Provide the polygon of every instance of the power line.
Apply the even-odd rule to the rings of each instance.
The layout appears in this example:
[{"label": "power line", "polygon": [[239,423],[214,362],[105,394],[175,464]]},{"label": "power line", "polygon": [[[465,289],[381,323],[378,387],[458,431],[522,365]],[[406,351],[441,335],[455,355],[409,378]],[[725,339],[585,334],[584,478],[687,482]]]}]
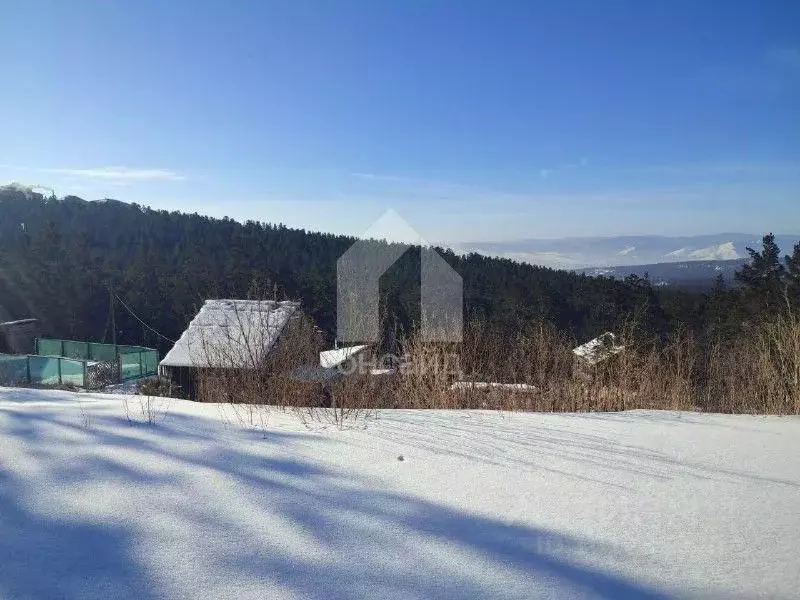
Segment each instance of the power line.
[{"label": "power line", "polygon": [[138,321],[145,327],[160,337],[174,344],[176,340],[173,340],[165,336],[146,323],[134,313],[132,309],[125,304],[119,296],[115,293],[114,295],[123,307]]}]

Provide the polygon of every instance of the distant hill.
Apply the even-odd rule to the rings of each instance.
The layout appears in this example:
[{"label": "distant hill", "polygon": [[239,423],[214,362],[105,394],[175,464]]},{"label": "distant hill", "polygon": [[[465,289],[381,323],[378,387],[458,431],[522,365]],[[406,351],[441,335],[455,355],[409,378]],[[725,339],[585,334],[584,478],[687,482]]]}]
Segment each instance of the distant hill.
[{"label": "distant hill", "polygon": [[[515,240],[503,242],[488,242],[455,245],[460,251],[474,251],[554,268],[577,269],[587,269],[593,267],[626,267],[630,265],[651,265],[665,263],[686,263],[692,261],[721,262],[748,258],[746,247],[760,248],[763,233],[726,233],[680,237],[658,236],[629,236]],[[800,238],[800,234],[776,235],[776,243],[788,252]]]},{"label": "distant hill", "polygon": [[[195,214],[162,211],[115,201],[86,201],[76,197],[46,197],[31,190],[11,185],[0,189],[0,319],[38,318],[46,334],[64,338],[99,341],[110,337],[109,286],[149,327],[124,310],[116,311],[117,338],[120,342],[157,346],[163,351],[172,345],[152,333],[151,327],[171,340],[178,337],[204,300],[210,298],[243,298],[254,295],[301,300],[304,309],[331,338],[336,328],[336,261],[356,239],[289,228],[282,225],[211,218]],[[462,255],[443,249],[443,257],[463,277],[466,319],[481,318],[517,333],[522,325],[542,318],[582,340],[619,327],[634,310],[644,307],[647,326],[661,332],[674,321],[692,320],[692,315],[673,313],[661,307],[652,287],[632,284],[605,277],[596,278],[472,253]],[[381,294],[387,330],[398,336],[420,322],[420,249],[412,248],[381,278]]]},{"label": "distant hill", "polygon": [[688,289],[705,290],[711,287],[715,279],[721,274],[726,283],[730,284],[734,283],[734,274],[747,262],[746,258],[733,260],[702,260],[623,266],[586,268],[577,270],[577,272],[593,276],[604,276],[622,279],[631,275],[642,277],[647,276],[654,286],[671,285]]}]

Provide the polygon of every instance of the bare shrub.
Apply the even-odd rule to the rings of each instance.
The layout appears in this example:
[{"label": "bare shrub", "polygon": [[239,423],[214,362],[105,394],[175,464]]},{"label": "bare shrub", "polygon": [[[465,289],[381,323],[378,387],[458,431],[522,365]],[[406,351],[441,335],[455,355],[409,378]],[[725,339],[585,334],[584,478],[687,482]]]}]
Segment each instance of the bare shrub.
[{"label": "bare shrub", "polygon": [[382,383],[391,384],[394,397],[383,395],[384,400],[391,398],[389,407],[416,408],[455,408],[449,387],[461,372],[459,356],[451,344],[426,344],[418,334],[413,334],[403,340],[400,345],[403,358],[396,375],[385,379]]},{"label": "bare shrub", "polygon": [[138,381],[136,385],[136,390],[138,395],[162,397],[177,397],[178,391],[171,380],[165,377],[150,377]]},{"label": "bare shrub", "polygon": [[[595,363],[576,357],[572,350],[577,342],[545,321],[537,321],[509,332],[484,321],[468,323],[462,344],[427,344],[416,331],[397,341],[398,355],[391,371],[377,375],[363,364],[334,379],[304,379],[293,376],[299,366],[316,365],[324,340],[306,317],[292,319],[272,352],[253,361],[251,353],[238,360],[236,368],[210,368],[202,370],[199,385],[200,399],[231,405],[238,421],[251,426],[266,427],[270,407],[294,411],[306,425],[362,426],[380,408],[453,409],[479,409],[521,411],[613,411],[639,409],[698,410],[702,411],[800,414],[800,319],[796,313],[788,313],[752,327],[730,341],[708,340],[688,331],[677,331],[664,341],[647,334],[633,318],[617,333],[625,350]],[[250,351],[255,345],[245,342],[242,346]]]},{"label": "bare shrub", "polygon": [[467,385],[454,389],[450,385],[449,405],[454,408],[480,408],[510,410],[566,410],[566,398],[575,398],[573,394],[566,395],[564,388],[556,383],[567,381],[572,377],[574,358],[570,350],[574,342],[547,322],[538,321],[513,331],[504,331],[483,321],[468,323],[460,350],[459,361],[462,381],[507,384],[503,386],[487,386]]},{"label": "bare shrub", "polygon": [[126,395],[122,397],[122,405],[125,418],[129,425],[133,425],[133,420],[132,420],[129,402],[128,396]]},{"label": "bare shrub", "polygon": [[[536,323],[514,332],[501,332],[485,323],[473,323],[468,326],[463,345],[458,349],[464,384],[453,390],[447,377],[437,377],[411,369],[405,372],[399,383],[396,406],[419,408],[483,408],[497,410],[560,411],[614,411],[636,409],[701,410],[721,412],[800,414],[800,319],[796,313],[787,312],[755,327],[729,342],[701,342],[692,331],[677,331],[665,341],[648,336],[633,318],[625,324],[620,336],[625,351],[592,365],[575,357],[571,351],[574,342],[546,323]],[[410,343],[410,360],[426,355]],[[486,382],[490,384],[469,386],[469,382]]]},{"label": "bare shrub", "polygon": [[158,421],[164,418],[166,414],[166,410],[168,399],[164,398],[149,396],[139,396],[139,403],[140,413],[143,421],[150,425],[154,425]]},{"label": "bare shrub", "polygon": [[748,413],[800,414],[800,318],[797,313],[787,311],[772,319],[755,326],[732,342],[715,344],[710,353],[708,364],[706,385],[701,398],[702,405],[705,409],[723,412]]},{"label": "bare shrub", "polygon": [[90,414],[86,407],[84,402],[78,399],[82,427],[87,430],[91,428],[92,423],[92,419]]},{"label": "bare shrub", "polygon": [[800,318],[797,313],[787,311],[772,322],[764,325],[758,333],[757,346],[761,359],[758,364],[762,379],[770,384],[764,386],[772,392],[766,403],[770,412],[796,414],[800,413]]},{"label": "bare shrub", "polygon": [[[122,397],[122,405],[125,418],[130,426],[138,422],[145,423],[149,425],[153,425],[166,416],[168,408],[169,399],[167,398],[148,396],[138,396],[131,398],[127,395]],[[131,406],[131,402],[135,397],[137,412]]]}]

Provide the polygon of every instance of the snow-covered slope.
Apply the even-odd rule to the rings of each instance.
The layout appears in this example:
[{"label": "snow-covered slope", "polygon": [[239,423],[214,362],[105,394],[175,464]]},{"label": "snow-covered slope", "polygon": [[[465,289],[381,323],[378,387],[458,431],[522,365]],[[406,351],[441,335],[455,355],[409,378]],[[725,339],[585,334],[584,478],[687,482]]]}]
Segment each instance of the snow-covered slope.
[{"label": "snow-covered slope", "polygon": [[669,252],[664,255],[664,259],[677,260],[696,260],[700,261],[717,260],[735,260],[744,257],[739,254],[736,249],[733,242],[727,242],[705,248],[693,249],[681,248],[677,250]]},{"label": "snow-covered slope", "polygon": [[246,430],[233,418],[229,407],[156,400],[157,424],[144,424],[139,398],[127,397],[129,423],[122,397],[0,388],[0,598],[455,598],[792,598],[800,585],[800,418],[707,415],[640,411],[611,414],[510,414],[452,411],[386,411],[364,430],[308,430],[290,415],[273,412],[265,430]]}]

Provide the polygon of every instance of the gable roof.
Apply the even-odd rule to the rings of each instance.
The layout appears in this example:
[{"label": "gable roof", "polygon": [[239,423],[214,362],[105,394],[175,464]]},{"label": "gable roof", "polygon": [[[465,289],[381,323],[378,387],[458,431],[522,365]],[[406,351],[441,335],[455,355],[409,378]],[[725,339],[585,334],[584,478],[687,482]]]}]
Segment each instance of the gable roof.
[{"label": "gable roof", "polygon": [[299,303],[288,301],[283,302],[229,299],[207,300],[173,347],[161,361],[160,366],[177,367],[209,367],[238,368],[255,366],[269,354],[289,320],[299,309]]},{"label": "gable roof", "polygon": [[320,366],[324,368],[331,368],[339,366],[350,358],[357,355],[369,347],[366,345],[356,345],[358,346],[353,346],[336,349],[320,352]]},{"label": "gable roof", "polygon": [[610,332],[605,333],[573,349],[573,353],[578,357],[590,365],[594,365],[624,350],[624,346],[617,345],[616,336]]}]

